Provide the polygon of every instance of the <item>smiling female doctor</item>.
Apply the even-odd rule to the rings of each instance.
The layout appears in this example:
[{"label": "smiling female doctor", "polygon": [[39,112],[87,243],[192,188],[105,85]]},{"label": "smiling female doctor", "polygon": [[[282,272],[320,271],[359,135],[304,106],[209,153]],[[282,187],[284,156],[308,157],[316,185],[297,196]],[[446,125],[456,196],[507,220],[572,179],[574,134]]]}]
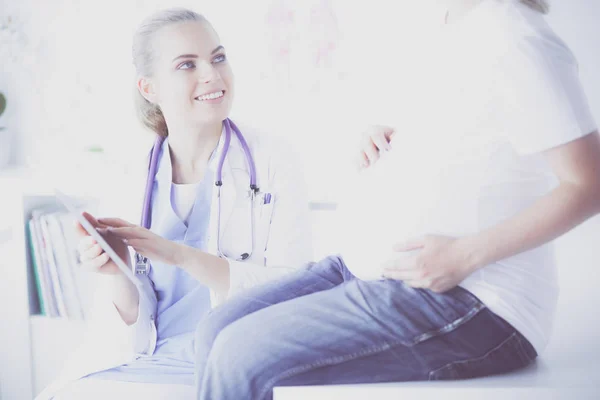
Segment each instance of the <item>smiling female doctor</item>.
[{"label": "smiling female doctor", "polygon": [[[186,9],[170,9],[152,16],[141,25],[134,38],[133,57],[138,76],[137,85],[142,121],[157,134],[156,142],[138,177],[134,193],[118,192],[121,209],[132,200],[138,218],[127,220],[142,221],[141,228],[117,218],[95,220],[91,215],[86,214],[123,258],[129,260],[142,284],[142,291],[137,289],[80,226],[80,250],[84,268],[98,272],[103,288],[98,290],[97,303],[83,347],[69,363],[62,376],[40,395],[38,399],[123,398],[152,398],[183,397],[192,393],[194,357],[193,335],[199,321],[212,307],[244,289],[278,277],[290,271],[277,265],[300,266],[311,259],[307,201],[302,178],[298,174],[299,168],[282,149],[244,129],[239,129],[228,117],[232,105],[234,89],[232,71],[216,32],[202,16]],[[131,259],[123,240],[138,252]]]}]

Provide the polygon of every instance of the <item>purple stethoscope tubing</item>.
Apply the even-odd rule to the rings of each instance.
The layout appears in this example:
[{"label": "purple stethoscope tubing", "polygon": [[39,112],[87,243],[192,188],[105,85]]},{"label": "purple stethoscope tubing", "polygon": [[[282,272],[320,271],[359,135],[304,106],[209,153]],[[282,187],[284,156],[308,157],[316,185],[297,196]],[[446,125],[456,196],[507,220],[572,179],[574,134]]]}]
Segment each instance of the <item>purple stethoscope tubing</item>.
[{"label": "purple stethoscope tubing", "polygon": [[[250,195],[251,201],[250,214],[252,235],[252,248],[249,253],[244,253],[236,260],[241,261],[247,259],[252,253],[254,246],[254,219],[253,212],[255,195],[259,190],[257,183],[256,168],[254,160],[249,147],[239,128],[228,118],[223,121],[225,129],[225,135],[223,149],[220,156],[215,175],[215,185],[218,189],[218,202],[217,243],[217,250],[220,256],[225,257],[220,248],[220,221],[221,201],[222,171],[231,141],[232,131],[234,132],[245,154],[250,177]],[[149,229],[151,224],[151,203],[155,177],[158,167],[158,163],[160,156],[160,149],[166,137],[158,136],[151,151],[143,204],[141,220],[141,224],[144,228]],[[148,259],[136,253],[136,274],[143,274],[148,272]]]}]

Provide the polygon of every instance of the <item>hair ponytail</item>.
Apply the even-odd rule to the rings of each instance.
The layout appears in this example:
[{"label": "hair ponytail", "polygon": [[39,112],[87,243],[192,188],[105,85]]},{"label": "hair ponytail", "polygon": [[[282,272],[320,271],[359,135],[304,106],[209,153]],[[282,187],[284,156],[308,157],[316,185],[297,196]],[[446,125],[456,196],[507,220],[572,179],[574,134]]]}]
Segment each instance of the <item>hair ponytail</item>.
[{"label": "hair ponytail", "polygon": [[145,99],[136,87],[134,91],[134,97],[135,105],[138,116],[138,118],[143,125],[156,133],[160,136],[164,137],[168,137],[168,130],[164,116],[158,105],[152,103]]}]

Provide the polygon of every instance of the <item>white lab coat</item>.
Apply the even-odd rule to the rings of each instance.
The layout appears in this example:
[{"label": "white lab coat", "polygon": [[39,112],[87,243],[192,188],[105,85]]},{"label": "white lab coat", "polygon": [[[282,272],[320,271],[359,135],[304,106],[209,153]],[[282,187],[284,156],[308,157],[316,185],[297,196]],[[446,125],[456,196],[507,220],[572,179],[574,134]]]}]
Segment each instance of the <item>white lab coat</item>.
[{"label": "white lab coat", "polygon": [[[255,240],[253,252],[250,258],[242,262],[229,259],[230,273],[230,289],[227,296],[232,296],[246,289],[283,275],[311,261],[312,253],[306,186],[299,166],[289,149],[271,138],[259,137],[246,128],[240,128],[253,154],[257,172],[257,182],[262,193],[272,193],[271,204],[263,204],[259,195],[254,208],[255,226]],[[146,276],[137,275],[142,279],[144,294],[140,295],[139,315],[136,323],[130,326],[125,324],[112,303],[109,283],[106,277],[98,276],[93,309],[88,324],[88,332],[81,347],[67,363],[59,378],[37,396],[37,400],[51,399],[56,392],[71,382],[89,374],[128,363],[145,354],[152,354],[156,345],[156,327],[154,322],[157,300],[150,279]],[[238,255],[247,250],[250,233],[246,195],[249,188],[249,175],[245,155],[238,140],[232,135],[231,145],[223,168],[223,183],[221,197],[221,247],[225,254]],[[117,188],[119,215],[139,224],[147,172],[148,162],[146,158],[132,174],[128,189]],[[213,190],[210,222],[208,252],[216,255],[217,190]],[[211,300],[213,307],[227,299],[211,292]]]}]

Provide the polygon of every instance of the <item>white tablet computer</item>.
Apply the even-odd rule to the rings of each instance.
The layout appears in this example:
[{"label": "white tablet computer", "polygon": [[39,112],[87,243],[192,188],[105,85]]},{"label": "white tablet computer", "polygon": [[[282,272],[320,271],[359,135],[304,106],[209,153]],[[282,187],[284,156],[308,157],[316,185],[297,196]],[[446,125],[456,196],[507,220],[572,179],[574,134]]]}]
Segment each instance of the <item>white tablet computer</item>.
[{"label": "white tablet computer", "polygon": [[136,277],[128,266],[118,255],[115,251],[106,241],[102,236],[84,216],[83,218],[82,211],[75,205],[75,201],[71,198],[58,190],[55,190],[56,197],[77,220],[83,227],[96,241],[100,246],[131,281],[137,286],[141,286],[141,281]]}]

